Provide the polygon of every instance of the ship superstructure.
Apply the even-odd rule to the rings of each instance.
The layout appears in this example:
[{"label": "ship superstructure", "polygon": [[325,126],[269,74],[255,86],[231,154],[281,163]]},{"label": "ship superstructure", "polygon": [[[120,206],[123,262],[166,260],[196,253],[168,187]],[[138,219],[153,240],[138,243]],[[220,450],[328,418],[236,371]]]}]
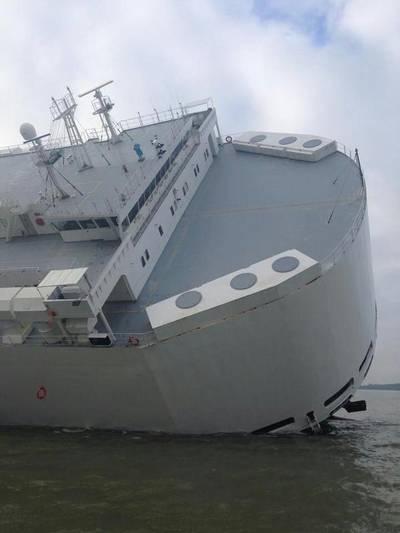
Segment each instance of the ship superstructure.
[{"label": "ship superstructure", "polygon": [[115,124],[111,116],[112,101],[101,92],[106,83],[81,95],[93,94],[94,113],[101,119],[102,131],[81,131],[75,120],[76,101],[69,88],[64,99],[52,99],[51,113],[55,122],[65,124],[66,140],[38,134],[29,123],[20,127],[26,144],[0,151],[0,391],[0,424],[75,426],[195,433],[318,429],[320,423],[341,406],[347,404],[372,363],[376,332],[376,312],[370,260],[365,183],[358,155],[339,148],[338,142],[314,135],[262,132],[247,132],[222,138],[212,100],[207,99]]}]

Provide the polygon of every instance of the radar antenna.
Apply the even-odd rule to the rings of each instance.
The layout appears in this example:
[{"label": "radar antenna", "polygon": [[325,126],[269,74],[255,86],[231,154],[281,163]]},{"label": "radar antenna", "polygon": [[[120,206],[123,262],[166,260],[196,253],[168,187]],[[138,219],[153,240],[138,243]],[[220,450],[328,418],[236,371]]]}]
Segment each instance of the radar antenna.
[{"label": "radar antenna", "polygon": [[52,99],[53,104],[50,108],[50,110],[54,121],[63,119],[71,146],[75,150],[80,166],[80,170],[85,170],[93,166],[83,142],[81,134],[75,120],[74,116],[77,105],[74,97],[69,87],[67,87],[67,93],[63,98],[56,100],[53,96]]},{"label": "radar antenna", "polygon": [[94,97],[92,104],[94,110],[93,115],[99,115],[100,118],[108,139],[114,144],[120,141],[119,135],[116,130],[111,117],[110,112],[114,105],[109,97],[102,94],[101,89],[109,84],[113,83],[113,79],[78,95],[82,97],[87,95],[93,93]]},{"label": "radar antenna", "polygon": [[[54,167],[55,162],[62,156],[61,150],[46,151],[42,143],[42,139],[50,136],[50,133],[45,134],[38,136],[34,127],[28,123],[23,123],[20,128],[20,133],[25,140],[23,144],[32,143],[33,150],[37,157],[36,166],[45,168],[47,172],[45,181],[46,191],[46,196],[49,188],[51,192],[51,200],[53,204],[57,195],[62,200],[70,197],[70,195],[63,189],[58,180],[56,173],[57,172],[71,187],[82,195],[81,191],[76,187]],[[54,188],[58,192],[54,193]]]}]

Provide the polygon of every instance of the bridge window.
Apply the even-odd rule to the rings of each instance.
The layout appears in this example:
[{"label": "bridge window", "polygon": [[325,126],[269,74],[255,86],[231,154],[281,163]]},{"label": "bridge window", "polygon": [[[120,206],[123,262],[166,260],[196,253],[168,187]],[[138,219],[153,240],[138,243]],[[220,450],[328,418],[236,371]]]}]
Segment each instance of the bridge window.
[{"label": "bridge window", "polygon": [[80,220],[78,221],[80,225],[83,229],[95,229],[96,227],[96,226],[93,220],[89,219],[85,219],[87,220]]},{"label": "bridge window", "polygon": [[108,221],[104,218],[99,218],[101,219],[95,219],[95,223],[96,223],[98,227],[103,228],[108,228],[109,226],[109,225]]},{"label": "bridge window", "polygon": [[138,213],[139,209],[139,206],[137,202],[130,211],[128,215],[130,222],[132,222],[135,218]]},{"label": "bridge window", "polygon": [[76,230],[80,230],[81,229],[77,222],[72,220],[71,221],[67,221],[53,222],[53,226],[60,231]]}]

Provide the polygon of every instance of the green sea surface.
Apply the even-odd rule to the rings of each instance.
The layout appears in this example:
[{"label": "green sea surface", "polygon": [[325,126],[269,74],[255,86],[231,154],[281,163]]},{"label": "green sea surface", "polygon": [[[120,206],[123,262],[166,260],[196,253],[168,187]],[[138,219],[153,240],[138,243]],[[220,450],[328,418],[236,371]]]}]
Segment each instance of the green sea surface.
[{"label": "green sea surface", "polygon": [[367,400],[369,410],[365,413],[346,415],[346,419],[332,421],[330,433],[323,435],[180,437],[89,431],[71,433],[60,430],[20,429],[0,429],[0,533],[95,533],[129,532],[142,533],[250,533],[254,532],[323,533],[398,533],[400,529],[400,392],[362,390],[356,398]]}]

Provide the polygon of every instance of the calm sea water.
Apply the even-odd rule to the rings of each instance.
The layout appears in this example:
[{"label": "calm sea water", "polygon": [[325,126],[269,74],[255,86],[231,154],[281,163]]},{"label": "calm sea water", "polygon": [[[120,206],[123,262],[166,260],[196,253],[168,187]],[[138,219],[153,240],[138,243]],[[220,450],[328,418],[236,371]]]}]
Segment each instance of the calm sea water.
[{"label": "calm sea water", "polygon": [[400,531],[400,392],[361,391],[357,397],[368,400],[368,413],[353,415],[349,420],[338,420],[332,423],[332,432],[322,436],[179,438],[100,432],[67,433],[47,430],[0,430],[0,532],[80,533],[85,532],[173,532],[198,533],[304,532],[383,533]]}]

